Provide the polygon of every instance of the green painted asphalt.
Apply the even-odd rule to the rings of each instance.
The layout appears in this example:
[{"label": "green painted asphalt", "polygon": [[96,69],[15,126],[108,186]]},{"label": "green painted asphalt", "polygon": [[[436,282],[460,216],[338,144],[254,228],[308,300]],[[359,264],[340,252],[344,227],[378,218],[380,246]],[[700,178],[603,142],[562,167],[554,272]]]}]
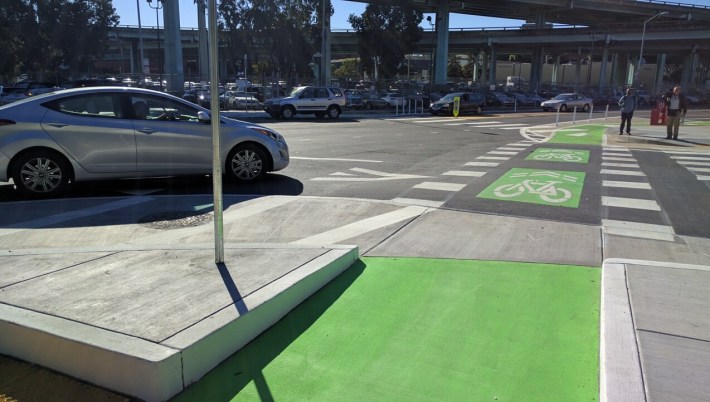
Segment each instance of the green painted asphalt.
[{"label": "green painted asphalt", "polygon": [[598,399],[599,309],[601,269],[593,267],[485,261],[402,258],[363,258],[295,309],[275,325],[174,399],[178,401],[426,401],[594,401]]},{"label": "green painted asphalt", "polygon": [[606,126],[589,124],[590,125],[582,125],[574,126],[556,131],[549,143],[585,145],[601,145]]},{"label": "green painted asphalt", "polygon": [[578,207],[584,184],[585,172],[513,168],[495,181],[477,195],[477,197],[490,199],[538,204],[553,206],[560,206],[574,208]]}]

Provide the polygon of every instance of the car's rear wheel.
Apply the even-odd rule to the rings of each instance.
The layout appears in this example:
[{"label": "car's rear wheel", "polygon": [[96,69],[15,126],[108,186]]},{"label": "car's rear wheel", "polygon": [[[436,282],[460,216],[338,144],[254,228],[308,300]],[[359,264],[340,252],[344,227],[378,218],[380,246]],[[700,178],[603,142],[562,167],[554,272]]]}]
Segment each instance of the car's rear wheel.
[{"label": "car's rear wheel", "polygon": [[71,175],[71,168],[68,162],[59,154],[51,151],[40,150],[25,153],[19,157],[13,166],[12,177],[17,190],[25,195],[36,197],[50,197],[63,193],[68,187]]},{"label": "car's rear wheel", "polygon": [[588,104],[584,104],[583,109],[584,112],[588,112],[590,109],[590,105]]},{"label": "car's rear wheel", "polygon": [[332,105],[328,108],[327,113],[328,117],[331,119],[337,119],[340,115],[341,114],[340,109],[336,106]]},{"label": "car's rear wheel", "polygon": [[266,173],[268,164],[265,153],[257,146],[250,144],[236,146],[230,153],[227,160],[226,168],[228,177],[231,179],[242,182],[249,182],[261,179]]},{"label": "car's rear wheel", "polygon": [[283,118],[288,120],[293,118],[295,114],[295,109],[291,106],[284,106],[281,111],[281,115]]},{"label": "car's rear wheel", "polygon": [[567,112],[568,108],[566,104],[564,104],[560,106],[560,111],[563,112]]}]

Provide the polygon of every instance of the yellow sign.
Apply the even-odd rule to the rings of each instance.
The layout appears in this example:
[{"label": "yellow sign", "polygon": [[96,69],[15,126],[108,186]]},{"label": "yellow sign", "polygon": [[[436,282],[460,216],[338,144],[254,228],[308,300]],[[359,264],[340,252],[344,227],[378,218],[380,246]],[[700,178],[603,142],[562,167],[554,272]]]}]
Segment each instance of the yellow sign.
[{"label": "yellow sign", "polygon": [[453,98],[455,99],[454,100],[452,113],[454,117],[458,117],[460,108],[460,98],[461,97],[457,96]]}]

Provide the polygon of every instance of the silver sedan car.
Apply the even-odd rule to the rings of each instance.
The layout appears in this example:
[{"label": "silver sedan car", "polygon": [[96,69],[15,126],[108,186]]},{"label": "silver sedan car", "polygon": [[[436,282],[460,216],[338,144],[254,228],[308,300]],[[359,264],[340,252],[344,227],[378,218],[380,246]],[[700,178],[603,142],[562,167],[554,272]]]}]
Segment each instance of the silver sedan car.
[{"label": "silver sedan car", "polygon": [[[31,196],[52,196],[66,190],[71,182],[92,180],[204,174],[212,174],[212,133],[210,111],[173,96],[146,89],[118,87],[91,87],[58,91],[26,99],[0,108],[0,182],[12,179],[17,190]],[[220,117],[220,155],[223,171],[229,180],[249,182],[263,178],[267,172],[284,169],[289,163],[289,150],[283,136],[271,129],[241,121]]]},{"label": "silver sedan car", "polygon": [[579,93],[564,93],[558,95],[551,99],[541,102],[541,106],[544,112],[545,111],[553,110],[563,112],[574,110],[575,106],[579,110],[586,112],[588,112],[593,104],[593,100]]}]

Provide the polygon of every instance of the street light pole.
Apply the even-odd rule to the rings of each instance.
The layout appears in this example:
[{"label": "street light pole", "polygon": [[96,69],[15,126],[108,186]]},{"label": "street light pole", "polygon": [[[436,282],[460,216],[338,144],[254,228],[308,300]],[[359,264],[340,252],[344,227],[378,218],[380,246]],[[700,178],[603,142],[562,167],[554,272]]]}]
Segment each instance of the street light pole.
[{"label": "street light pole", "polygon": [[157,43],[159,63],[159,74],[160,90],[163,91],[162,74],[163,65],[162,58],[160,40],[159,17],[158,11],[162,8],[162,0],[156,0],[157,6],[155,7],[152,6],[152,0],[147,0],[149,7],[150,7],[156,10],[156,19],[157,39]]},{"label": "street light pole", "polygon": [[662,11],[648,19],[644,21],[642,34],[640,52],[638,61],[637,65],[636,78],[637,85],[640,77],[641,63],[643,55],[643,51],[644,43],[645,36],[646,24],[652,20],[662,15],[668,14],[668,11]]},{"label": "street light pole", "polygon": [[138,17],[139,34],[140,62],[139,61],[140,68],[140,72],[141,82],[145,82],[144,55],[143,40],[142,33],[141,16],[140,11],[139,0],[136,0],[137,13]]}]

